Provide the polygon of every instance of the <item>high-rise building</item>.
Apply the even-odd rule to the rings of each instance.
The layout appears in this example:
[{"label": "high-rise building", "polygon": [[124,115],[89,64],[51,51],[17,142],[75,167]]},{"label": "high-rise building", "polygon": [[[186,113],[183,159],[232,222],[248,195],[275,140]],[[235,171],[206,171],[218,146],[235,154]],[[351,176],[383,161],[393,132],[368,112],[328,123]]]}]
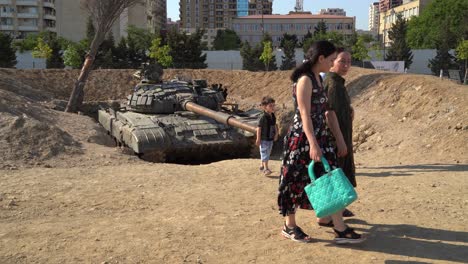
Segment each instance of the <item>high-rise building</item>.
[{"label": "high-rise building", "polygon": [[167,0],[146,0],[146,5],[148,29],[153,33],[159,34],[160,32],[164,34],[167,30]]},{"label": "high-rise building", "polygon": [[[56,1],[57,19],[57,23],[56,30],[58,35],[73,41],[78,41],[86,37],[86,26],[89,16],[88,12],[81,7],[80,1],[74,0],[61,0]],[[150,19],[147,13],[146,3],[142,2],[124,10],[120,16],[114,23],[112,27],[112,32],[114,37],[118,42],[120,38],[127,36],[127,30],[130,25],[140,28],[147,29],[149,24],[148,20]]]},{"label": "high-rise building", "polygon": [[382,36],[382,42],[384,45],[386,47],[390,45],[391,41],[388,36],[389,31],[397,19],[398,15],[401,15],[403,19],[410,20],[414,16],[419,16],[422,11],[432,0],[413,0],[409,1],[405,1],[405,4],[403,4],[388,10],[385,12],[380,12],[379,23],[379,35]]},{"label": "high-rise building", "polygon": [[26,1],[12,0],[0,0],[0,32],[8,34],[16,38],[22,39],[29,34],[36,34],[41,31],[46,31],[44,30],[55,32],[56,30],[56,9],[55,0],[30,0]]},{"label": "high-rise building", "polygon": [[379,2],[375,2],[371,4],[370,3],[369,10],[369,28],[368,26],[369,31],[376,33],[378,32],[379,22]]},{"label": "high-rise building", "polygon": [[181,0],[179,4],[180,6],[180,29],[189,33],[194,32],[198,29],[205,29],[205,34],[202,39],[211,47],[218,29],[230,29],[232,24],[232,18],[241,17],[249,15],[267,15],[272,13],[272,0],[185,0]]},{"label": "high-rise building", "polygon": [[380,12],[386,12],[388,10],[398,6],[402,4],[403,0],[380,0],[379,3],[379,8]]},{"label": "high-rise building", "polygon": [[342,16],[346,16],[346,11],[345,13],[344,9],[338,8],[328,8],[326,9],[321,9],[319,12],[320,15],[331,15]]}]

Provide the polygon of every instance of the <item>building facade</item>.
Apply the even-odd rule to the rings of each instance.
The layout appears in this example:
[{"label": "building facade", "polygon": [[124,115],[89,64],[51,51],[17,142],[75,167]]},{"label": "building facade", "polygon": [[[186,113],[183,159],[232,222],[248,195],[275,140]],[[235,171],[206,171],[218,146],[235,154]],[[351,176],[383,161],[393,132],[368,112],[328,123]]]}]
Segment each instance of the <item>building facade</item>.
[{"label": "building facade", "polygon": [[326,9],[321,9],[319,12],[319,14],[324,15],[331,15],[342,16],[346,16],[346,13],[344,9],[338,8],[328,8]]},{"label": "building facade", "polygon": [[324,21],[329,32],[337,32],[345,35],[345,37],[352,35],[355,29],[355,17],[351,17],[327,15],[314,15],[305,12],[301,13],[292,13],[285,15],[266,15],[262,16],[256,15],[240,17],[233,19],[233,29],[241,39],[243,41],[248,41],[251,45],[255,45],[261,42],[264,31],[272,37],[274,47],[279,47],[281,39],[285,33],[297,35],[299,41],[303,41],[304,36],[309,32],[313,32],[318,23]]},{"label": "building facade", "polygon": [[159,34],[161,33],[164,34],[167,32],[167,0],[146,0],[146,7],[148,28],[152,33]]},{"label": "building facade", "polygon": [[[89,16],[88,12],[81,7],[80,1],[74,0],[61,0],[56,1],[57,21],[56,31],[58,35],[70,40],[77,42],[85,38],[86,36],[86,26]],[[121,38],[127,36],[127,30],[130,25],[146,29],[148,28],[148,19],[146,4],[142,2],[124,10],[124,11],[115,22],[111,29],[114,37],[117,41]]]},{"label": "building facade", "polygon": [[379,24],[379,35],[382,36],[382,42],[385,47],[387,47],[392,43],[388,37],[388,33],[392,26],[395,22],[397,20],[397,16],[400,15],[405,19],[409,20],[414,16],[419,16],[421,12],[432,0],[408,0],[403,4],[388,10],[380,13]]},{"label": "building facade", "polygon": [[375,2],[369,5],[369,25],[368,30],[377,34],[379,30],[379,2]]},{"label": "building facade", "polygon": [[403,0],[380,0],[379,3],[379,11],[381,12],[385,12],[402,4]]},{"label": "building facade", "polygon": [[203,37],[203,41],[207,43],[208,47],[211,47],[217,32],[217,30],[230,29],[234,18],[252,15],[267,15],[272,13],[272,0],[182,0],[179,2],[180,10],[180,29],[188,33],[192,33],[199,29],[205,29],[205,34]]},{"label": "building facade", "polygon": [[56,32],[56,9],[55,0],[30,0],[26,1],[16,0],[0,0],[0,32],[8,34],[18,39],[22,39],[31,34],[36,34],[42,31],[46,31]]}]

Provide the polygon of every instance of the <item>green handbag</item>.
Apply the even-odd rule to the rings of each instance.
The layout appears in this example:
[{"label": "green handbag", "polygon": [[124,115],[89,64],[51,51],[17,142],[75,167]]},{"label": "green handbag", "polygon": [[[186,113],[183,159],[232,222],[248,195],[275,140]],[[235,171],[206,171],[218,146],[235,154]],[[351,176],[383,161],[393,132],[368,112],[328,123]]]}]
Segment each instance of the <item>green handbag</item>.
[{"label": "green handbag", "polygon": [[308,174],[312,182],[305,187],[305,191],[315,211],[317,217],[325,217],[333,214],[343,209],[357,199],[357,194],[353,187],[345,175],[343,171],[339,168],[330,171],[330,167],[325,157],[321,156],[321,160],[326,172],[326,173],[317,179],[313,172],[314,161],[312,160],[308,168]]}]

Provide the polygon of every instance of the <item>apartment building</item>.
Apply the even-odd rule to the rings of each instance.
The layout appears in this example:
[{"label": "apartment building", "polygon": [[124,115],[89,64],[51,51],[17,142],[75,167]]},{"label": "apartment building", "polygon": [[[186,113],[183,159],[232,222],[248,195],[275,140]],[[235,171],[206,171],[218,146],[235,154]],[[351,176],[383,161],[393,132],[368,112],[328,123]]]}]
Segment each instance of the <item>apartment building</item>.
[{"label": "apartment building", "polygon": [[282,38],[285,33],[294,34],[298,37],[299,41],[303,41],[304,36],[309,32],[313,32],[318,23],[322,21],[325,22],[328,32],[338,32],[347,36],[352,35],[355,29],[355,17],[351,17],[330,15],[314,15],[309,12],[296,13],[292,12],[290,14],[284,15],[263,15],[265,16],[256,15],[234,18],[232,24],[232,28],[238,35],[242,41],[247,41],[252,45],[256,45],[262,40],[263,32],[267,32],[272,38],[273,42],[273,46],[278,47]]},{"label": "apartment building", "polygon": [[331,15],[342,16],[346,16],[346,13],[344,9],[338,8],[329,8],[325,9],[321,9],[319,12],[320,15]]},{"label": "apartment building", "polygon": [[403,4],[388,10],[384,12],[380,12],[379,25],[379,33],[382,37],[382,43],[387,47],[392,43],[388,37],[388,33],[392,26],[395,22],[398,15],[402,15],[403,18],[408,20],[415,16],[419,16],[422,11],[432,0],[408,0]]},{"label": "apartment building", "polygon": [[[86,10],[83,9],[79,1],[75,0],[61,0],[56,1],[57,19],[57,34],[65,38],[76,42],[86,37],[86,26],[89,16]],[[111,29],[114,37],[117,41],[121,38],[127,36],[127,30],[129,25],[133,25],[139,28],[148,28],[148,16],[145,2],[142,2],[131,7],[124,10],[124,11],[115,22]]]},{"label": "apartment building", "polygon": [[398,6],[402,4],[403,0],[380,0],[379,3],[379,8],[380,12],[384,12],[388,11],[388,10]]},{"label": "apartment building", "polygon": [[158,34],[160,33],[165,34],[167,31],[167,0],[146,0],[147,26],[149,30],[153,33]]},{"label": "apartment building", "polygon": [[206,32],[202,40],[206,42],[210,48],[218,30],[231,28],[232,22],[236,17],[241,17],[251,15],[268,15],[272,13],[272,0],[180,0],[180,29],[186,32],[190,33],[194,32],[198,29],[205,29]]},{"label": "apartment building", "polygon": [[369,5],[369,23],[368,30],[377,34],[379,30],[379,2],[375,2]]},{"label": "apartment building", "polygon": [[55,0],[0,0],[0,32],[8,34],[20,40],[30,34],[37,34],[38,32],[47,30],[54,32],[56,31],[56,11]]}]

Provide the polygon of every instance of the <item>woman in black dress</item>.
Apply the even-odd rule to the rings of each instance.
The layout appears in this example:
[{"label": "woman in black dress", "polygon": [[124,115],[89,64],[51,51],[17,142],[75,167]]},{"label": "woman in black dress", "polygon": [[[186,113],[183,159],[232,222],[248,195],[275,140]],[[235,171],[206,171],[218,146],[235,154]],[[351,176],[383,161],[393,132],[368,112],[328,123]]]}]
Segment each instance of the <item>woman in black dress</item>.
[{"label": "woman in black dress", "polygon": [[[346,144],[347,154],[343,156],[338,155],[338,165],[343,171],[352,185],[355,187],[357,186],[355,175],[355,167],[353,151],[352,132],[352,126],[354,115],[354,111],[351,105],[351,101],[345,85],[345,79],[343,78],[348,72],[351,66],[351,54],[342,48],[337,48],[337,57],[334,62],[332,67],[326,76],[323,82],[323,86],[327,90],[328,98],[328,104],[327,119],[333,119],[333,122],[337,122],[335,127],[329,126],[333,134],[339,133],[335,129],[340,131],[343,137],[344,142],[337,142],[337,145],[342,144]],[[333,225],[330,219],[319,219],[319,225],[332,227]],[[343,217],[350,217],[355,215],[347,209],[343,211]]]},{"label": "woman in black dress", "polygon": [[[319,73],[329,71],[336,57],[336,50],[333,44],[327,41],[319,41],[314,43],[307,53],[305,62],[294,70],[291,76],[293,83],[293,98],[295,105],[295,112],[294,121],[285,138],[285,148],[281,171],[278,198],[279,211],[285,218],[285,223],[282,232],[283,236],[298,242],[311,242],[311,238],[296,224],[295,215],[298,208],[307,209],[313,209],[304,190],[305,186],[310,183],[307,168],[311,160],[319,162],[322,155],[326,158],[332,169],[337,168],[337,158],[329,130],[326,124],[325,115],[327,108],[327,95],[320,78]],[[362,242],[364,238],[345,225],[342,216],[342,211],[331,215],[334,224],[335,238],[335,243],[357,243]],[[320,176],[325,173],[323,166],[317,165],[313,167],[315,175]],[[339,149],[340,154],[346,154],[346,145],[343,149]]]}]

